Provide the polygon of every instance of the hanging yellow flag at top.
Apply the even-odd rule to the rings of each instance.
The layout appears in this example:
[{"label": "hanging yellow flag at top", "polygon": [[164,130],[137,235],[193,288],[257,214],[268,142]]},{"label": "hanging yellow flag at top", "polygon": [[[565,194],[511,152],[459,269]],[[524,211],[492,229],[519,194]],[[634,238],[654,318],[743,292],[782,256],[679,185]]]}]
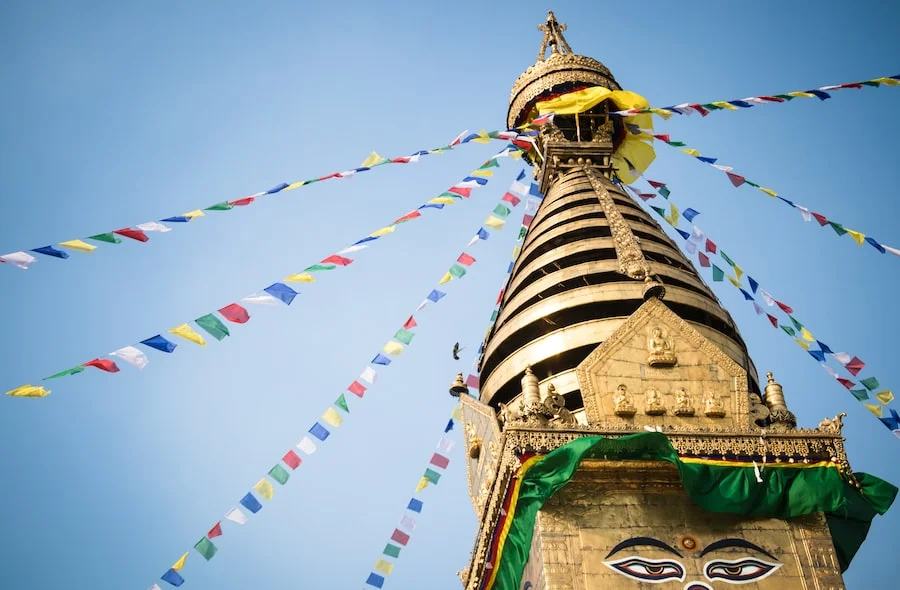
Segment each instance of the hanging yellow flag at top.
[{"label": "hanging yellow flag at top", "polygon": [[189,325],[185,323],[169,330],[170,333],[177,335],[187,340],[195,343],[201,346],[205,346],[206,344],[202,336],[192,329]]},{"label": "hanging yellow flag at top", "polygon": [[182,555],[180,559],[173,564],[171,568],[176,571],[180,571],[184,567],[186,560],[188,556],[187,552]]},{"label": "hanging yellow flag at top", "polygon": [[81,240],[76,239],[63,242],[62,241],[59,245],[64,247],[70,249],[82,252],[89,253],[93,252],[96,248],[96,246],[87,243]]},{"label": "hanging yellow flag at top", "polygon": [[874,397],[884,404],[887,404],[894,400],[894,396],[891,390],[886,389],[874,395]]},{"label": "hanging yellow flag at top", "polygon": [[383,162],[388,159],[381,157],[377,152],[373,151],[361,164],[360,167],[367,168]]},{"label": "hanging yellow flag at top", "polygon": [[6,395],[17,397],[45,397],[52,392],[41,386],[33,386],[28,384],[6,392]]},{"label": "hanging yellow flag at top", "polygon": [[883,408],[881,404],[873,404],[863,403],[864,406],[874,415],[878,418],[881,418],[883,413]]}]

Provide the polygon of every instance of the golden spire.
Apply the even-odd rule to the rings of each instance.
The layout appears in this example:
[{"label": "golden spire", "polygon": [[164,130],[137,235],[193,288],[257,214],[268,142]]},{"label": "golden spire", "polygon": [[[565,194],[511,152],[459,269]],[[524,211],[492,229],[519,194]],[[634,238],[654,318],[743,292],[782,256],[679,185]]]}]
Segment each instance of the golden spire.
[{"label": "golden spire", "polygon": [[770,427],[774,430],[791,430],[796,428],[796,418],[792,412],[788,409],[781,384],[776,383],[772,372],[766,372],[767,384],[765,387],[765,402],[771,412],[769,418]]},{"label": "golden spire", "polygon": [[565,38],[562,33],[567,29],[566,24],[561,24],[557,21],[553,12],[548,10],[546,24],[538,24],[537,28],[544,33],[537,61],[544,61],[547,47],[549,43],[551,55],[555,54],[568,55],[573,53]]},{"label": "golden spire", "polygon": [[462,373],[460,372],[452,384],[449,390],[451,396],[456,397],[460,397],[460,395],[466,394],[466,396],[469,392],[468,388],[464,382]]}]

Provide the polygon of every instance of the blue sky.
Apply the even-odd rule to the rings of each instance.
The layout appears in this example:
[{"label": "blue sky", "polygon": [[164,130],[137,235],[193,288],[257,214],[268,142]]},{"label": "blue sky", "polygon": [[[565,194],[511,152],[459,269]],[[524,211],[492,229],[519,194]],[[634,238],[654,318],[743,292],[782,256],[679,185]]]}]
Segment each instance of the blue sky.
[{"label": "blue sky", "polygon": [[[388,157],[443,145],[464,129],[503,128],[511,83],[536,57],[547,3],[404,3],[386,8],[374,3],[220,3],[6,2],[0,8],[0,176],[3,180],[0,251],[7,252],[110,231],[358,165],[373,149]],[[291,307],[251,308],[252,319],[225,341],[200,348],[184,342],[173,355],[150,354],[150,367],[109,375],[93,370],[53,383],[54,394],[42,400],[3,399],[0,507],[4,585],[13,588],[146,588],[207,531],[298,439],[398,328],[453,261],[521,167],[505,162],[493,181],[464,204],[427,213],[358,255],[354,264],[307,286]],[[457,151],[269,197],[249,208],[213,214],[142,244],[103,245],[90,256],[75,253],[66,261],[44,258],[27,272],[0,267],[0,304],[4,309],[1,376],[6,390],[89,360],[219,308],[336,252],[449,187],[501,147],[471,144]],[[227,527],[211,563],[192,553],[184,572],[188,588],[360,588],[401,515],[453,406],[445,390],[457,371],[467,369],[504,277],[515,235],[514,226],[469,250],[479,260],[441,303],[422,312],[415,341],[362,400],[351,400],[351,417],[245,527]],[[658,105],[732,99],[897,74],[900,42],[883,27],[900,16],[889,2],[765,2],[717,7],[649,3],[638,7],[558,1],[553,6],[575,51],[603,60],[622,84]],[[697,223],[831,348],[859,355],[887,387],[898,383],[897,259],[839,237],[751,188],[735,189],[716,171],[662,145],[648,177],[669,183],[675,203],[702,211]],[[899,88],[836,92],[835,97],[661,122],[656,126],[787,197],[900,248],[894,182]],[[845,433],[852,466],[898,483],[900,443],[789,339],[758,317],[727,282],[714,289],[737,320],[760,372],[772,369],[803,426],[847,410]],[[465,568],[476,530],[458,448],[445,478],[422,494],[426,509],[386,588],[459,588],[455,572]],[[850,588],[889,587],[898,509],[877,520],[846,578]],[[467,346],[463,361],[453,362],[449,350],[456,340]]]}]

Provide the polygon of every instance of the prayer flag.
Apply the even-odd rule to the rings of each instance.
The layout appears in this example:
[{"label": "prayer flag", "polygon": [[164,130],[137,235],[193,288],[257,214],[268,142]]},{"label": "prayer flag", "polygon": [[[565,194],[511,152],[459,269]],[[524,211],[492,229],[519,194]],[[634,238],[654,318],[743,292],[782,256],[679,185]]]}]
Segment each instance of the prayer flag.
[{"label": "prayer flag", "polygon": [[247,322],[250,317],[246,309],[236,303],[232,303],[218,310],[221,315],[230,322],[242,324]]},{"label": "prayer flag", "polygon": [[741,283],[736,279],[730,275],[727,275],[728,280],[737,288],[741,288]]},{"label": "prayer flag", "polygon": [[452,280],[453,276],[450,272],[446,272],[439,281],[438,284],[443,284],[448,282]]},{"label": "prayer flag", "polygon": [[397,331],[393,337],[396,340],[404,344],[409,345],[415,335],[415,333],[409,331],[404,328],[402,328]]},{"label": "prayer flag", "polygon": [[149,237],[142,231],[137,229],[128,228],[124,228],[113,231],[113,233],[141,242],[145,242],[149,241]]},{"label": "prayer flag", "polygon": [[330,435],[330,431],[325,428],[317,421],[309,430],[308,432],[313,436],[319,440],[324,442]]},{"label": "prayer flag", "polygon": [[154,231],[158,232],[163,233],[171,231],[171,229],[164,225],[154,221],[142,223],[135,226],[140,230],[145,231]]},{"label": "prayer flag", "polygon": [[271,500],[274,494],[274,489],[270,482],[264,478],[261,478],[252,488],[257,491],[260,495],[260,496],[266,500]]},{"label": "prayer flag", "polygon": [[[56,258],[65,259],[70,258],[68,253],[54,248],[48,245],[48,246],[32,249],[31,251],[49,256],[58,257]],[[5,257],[0,257],[0,259],[5,259]]]},{"label": "prayer flag", "polygon": [[857,231],[845,228],[847,233],[858,243],[858,245],[862,246],[865,240],[865,234]]},{"label": "prayer flag", "polygon": [[724,271],[718,267],[714,264],[712,264],[713,277],[713,281],[717,282],[721,282],[724,277]]},{"label": "prayer flag", "polygon": [[253,494],[249,492],[240,500],[240,504],[252,513],[257,513],[262,507],[262,506]]},{"label": "prayer flag", "polygon": [[429,463],[443,469],[446,469],[449,464],[449,459],[437,453],[434,453]]},{"label": "prayer flag", "polygon": [[27,385],[21,386],[6,392],[6,395],[16,397],[44,397],[50,394],[52,392],[41,386],[33,386],[29,384]]},{"label": "prayer flag", "polygon": [[746,182],[745,178],[739,175],[729,172],[725,172],[731,182],[735,187],[739,187]]},{"label": "prayer flag", "polygon": [[56,373],[50,376],[43,379],[43,380],[47,380],[77,374],[85,370],[85,365],[78,365],[78,366]]},{"label": "prayer flag", "polygon": [[116,356],[120,358],[124,361],[140,369],[142,369],[148,365],[149,361],[143,352],[133,346],[127,346],[110,353],[111,356]]},{"label": "prayer flag", "polygon": [[429,483],[427,479],[423,477],[422,477],[419,482],[417,486],[415,492],[419,492],[427,487]]},{"label": "prayer flag", "polygon": [[311,283],[315,282],[314,276],[308,273],[301,273],[299,274],[291,274],[283,280],[286,282],[300,282]]},{"label": "prayer flag", "polygon": [[194,545],[195,550],[203,556],[207,561],[211,560],[217,551],[217,547],[205,536]]},{"label": "prayer flag", "polygon": [[451,418],[445,427],[444,431],[445,433],[449,432],[453,430],[454,424],[454,422],[452,418]]},{"label": "prayer flag", "polygon": [[717,248],[716,244],[709,239],[707,237],[705,244],[705,251],[711,253],[715,253],[717,252]]},{"label": "prayer flag", "polygon": [[500,218],[504,218],[508,217],[511,212],[511,209],[502,204],[498,204],[493,211],[493,214]]},{"label": "prayer flag", "polygon": [[215,316],[212,314],[208,314],[195,319],[195,323],[205,331],[219,341],[230,335],[228,328]]},{"label": "prayer flag", "polygon": [[447,273],[452,276],[457,278],[461,278],[467,273],[464,267],[458,264],[453,264]]},{"label": "prayer flag", "polygon": [[700,263],[701,266],[706,268],[710,267],[710,261],[708,257],[703,253],[702,252],[698,252],[698,256]]},{"label": "prayer flag", "polygon": [[416,524],[416,520],[409,516],[405,515],[401,518],[400,524],[402,528],[403,528],[410,532],[410,533],[414,531]]},{"label": "prayer flag", "polygon": [[417,326],[417,324],[413,316],[410,316],[407,321],[403,324],[403,328],[408,330],[413,328]]},{"label": "prayer flag", "polygon": [[84,366],[89,366],[94,367],[103,371],[110,373],[114,373],[119,372],[119,368],[114,361],[107,359],[102,359],[98,358],[84,363]]},{"label": "prayer flag", "polygon": [[289,305],[299,293],[283,283],[275,283],[264,289],[264,291],[286,304]]},{"label": "prayer flag", "polygon": [[343,423],[343,419],[333,407],[329,407],[322,416],[322,418],[325,422],[334,427],[338,427]]},{"label": "prayer flag", "polygon": [[341,266],[347,266],[353,262],[353,259],[346,258],[335,254],[329,256],[321,261],[321,263],[330,264],[335,264]]},{"label": "prayer flag", "polygon": [[302,463],[302,459],[292,450],[288,450],[288,452],[282,457],[282,461],[286,464],[293,470],[297,469],[300,465]]},{"label": "prayer flag", "polygon": [[401,545],[406,546],[410,538],[409,535],[398,529],[395,529],[390,539],[396,542]]},{"label": "prayer flag", "polygon": [[894,396],[892,391],[886,389],[874,395],[875,398],[883,404],[887,404],[894,400]]},{"label": "prayer flag", "polygon": [[267,293],[263,293],[261,294],[258,293],[242,298],[241,301],[247,303],[251,303],[263,305],[278,305],[279,300],[272,296]]},{"label": "prayer flag", "polygon": [[493,215],[491,215],[485,220],[484,225],[491,228],[499,230],[504,226],[505,222],[503,219],[498,218]]},{"label": "prayer flag", "polygon": [[423,477],[430,482],[434,484],[437,484],[441,476],[441,474],[429,468],[426,468],[425,472]]},{"label": "prayer flag", "polygon": [[869,377],[861,380],[861,384],[865,386],[869,391],[873,391],[880,386],[877,378],[873,377]]},{"label": "prayer flag", "polygon": [[421,213],[417,210],[414,210],[399,218],[392,223],[395,224],[400,223],[416,218],[421,217]]},{"label": "prayer flag", "polygon": [[514,207],[518,205],[522,200],[511,192],[506,192],[501,199],[502,200],[510,203]]},{"label": "prayer flag", "polygon": [[837,222],[829,221],[829,224],[839,236],[841,236],[847,233],[847,232],[843,226]]},{"label": "prayer flag", "polygon": [[450,453],[455,445],[454,441],[446,437],[442,437],[438,444],[437,448],[442,451],[446,453]]},{"label": "prayer flag", "polygon": [[815,341],[815,339],[809,331],[804,327],[802,328],[801,329],[801,335],[803,339],[808,341],[811,342]]},{"label": "prayer flag", "polygon": [[157,335],[141,341],[140,343],[157,350],[167,353],[173,352],[178,345],[168,340],[160,335]]},{"label": "prayer flag", "polygon": [[201,346],[206,346],[206,343],[202,336],[193,330],[189,325],[185,323],[167,331]]},{"label": "prayer flag", "polygon": [[748,275],[748,281],[752,291],[755,294],[757,291],[759,284],[753,278]]},{"label": "prayer flag", "polygon": [[671,195],[670,191],[666,186],[662,186],[662,187],[658,189],[658,193],[662,196],[667,199]]},{"label": "prayer flag", "polygon": [[408,504],[407,509],[417,513],[421,513],[423,506],[423,502],[420,500],[415,498],[411,498]]},{"label": "prayer flag", "polygon": [[428,300],[436,303],[447,294],[435,289],[431,291],[427,297]]},{"label": "prayer flag", "polygon": [[883,406],[879,404],[873,404],[863,403],[864,406],[874,415],[878,418],[882,417],[883,410]]},{"label": "prayer flag", "polygon": [[865,363],[859,359],[855,355],[850,361],[844,364],[845,367],[852,375],[857,376],[860,371],[865,367]]},{"label": "prayer flag", "polygon": [[884,247],[879,243],[871,237],[867,237],[866,236],[865,241],[871,245],[883,254],[886,252],[885,247]]},{"label": "prayer flag", "polygon": [[221,522],[219,521],[208,531],[207,536],[210,539],[222,536],[223,532],[221,526]]},{"label": "prayer flag", "polygon": [[178,572],[182,570],[186,562],[187,556],[188,558],[188,554],[186,551],[170,568]]},{"label": "prayer flag", "polygon": [[183,578],[175,569],[170,569],[162,575],[161,579],[166,582],[173,586],[177,587],[181,586],[184,582]]},{"label": "prayer flag", "polygon": [[386,575],[391,575],[394,565],[393,564],[382,559],[378,559],[375,565],[375,570],[383,573]]},{"label": "prayer flag", "polygon": [[371,362],[374,364],[385,366],[389,365],[392,359],[380,353],[375,356]]},{"label": "prayer flag", "polygon": [[470,266],[476,261],[473,257],[466,253],[463,253],[458,257],[457,262],[466,266]]},{"label": "prayer flag", "polygon": [[240,525],[246,524],[247,520],[246,515],[237,508],[232,508],[227,514],[226,512],[225,518]]},{"label": "prayer flag", "polygon": [[194,210],[183,214],[183,216],[188,218],[191,222],[194,218],[201,217],[205,216],[205,215],[202,211],[198,209],[199,210]]},{"label": "prayer flag", "polygon": [[255,201],[255,196],[250,196],[230,201],[227,203],[234,206],[247,206]]},{"label": "prayer flag", "polygon": [[64,242],[59,243],[60,246],[74,250],[82,252],[89,253],[93,252],[96,248],[96,246],[87,243],[81,240],[75,239],[77,240],[71,240]]},{"label": "prayer flag", "polygon": [[467,377],[465,382],[467,387],[473,388],[475,389],[479,389],[479,377],[473,374],[469,374]]},{"label": "prayer flag", "polygon": [[367,579],[366,584],[377,588],[382,588],[385,580],[385,578],[379,575],[374,573],[370,573]]},{"label": "prayer flag", "polygon": [[370,234],[369,233],[369,237],[379,237],[391,233],[395,231],[395,225],[391,225],[386,227],[385,227],[375,231]]},{"label": "prayer flag", "polygon": [[288,471],[283,468],[280,464],[277,464],[269,470],[268,475],[275,481],[282,485],[286,484],[289,479],[290,475]]},{"label": "prayer flag", "polygon": [[374,368],[367,366],[361,374],[360,379],[370,384],[370,385],[375,383],[377,376],[377,374]]},{"label": "prayer flag", "polygon": [[375,165],[389,161],[378,154],[377,152],[373,151],[370,155],[365,158],[365,160],[361,163],[360,167],[367,168],[371,167]]},{"label": "prayer flag", "polygon": [[700,214],[700,213],[692,208],[688,208],[681,214],[690,222],[692,222],[695,217]]},{"label": "prayer flag", "polygon": [[388,543],[385,547],[383,554],[394,558],[398,558],[400,553],[401,548],[395,545]]},{"label": "prayer flag", "polygon": [[766,314],[769,320],[772,324],[774,328],[778,328],[778,323],[777,318],[776,318],[770,314]]},{"label": "prayer flag", "polygon": [[404,348],[402,344],[392,341],[388,341],[383,348],[383,352],[389,355],[393,355],[394,356],[402,354]]},{"label": "prayer flag", "polygon": [[343,393],[338,396],[339,397],[335,400],[334,405],[341,409],[345,412],[349,414],[350,412],[346,399]]},{"label": "prayer flag", "polygon": [[178,216],[173,216],[162,219],[161,221],[167,222],[171,222],[186,223],[190,221],[189,217],[182,215]]},{"label": "prayer flag", "polygon": [[296,447],[303,452],[308,455],[310,455],[316,452],[316,446],[314,442],[305,435],[298,443]]},{"label": "prayer flag", "polygon": [[454,186],[449,188],[446,192],[458,195],[464,198],[470,198],[472,187]]},{"label": "prayer flag", "polygon": [[122,242],[117,236],[110,232],[111,233],[106,233],[98,234],[93,236],[89,236],[88,239],[109,243],[118,244]]},{"label": "prayer flag", "polygon": [[203,210],[210,211],[225,211],[233,209],[233,205],[226,201],[223,201],[210,206]]}]

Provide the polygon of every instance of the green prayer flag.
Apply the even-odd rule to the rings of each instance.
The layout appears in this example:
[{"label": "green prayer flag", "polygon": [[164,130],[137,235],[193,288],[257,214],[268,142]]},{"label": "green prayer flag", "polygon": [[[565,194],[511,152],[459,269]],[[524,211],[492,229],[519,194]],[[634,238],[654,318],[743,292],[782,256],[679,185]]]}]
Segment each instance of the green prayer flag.
[{"label": "green prayer flag", "polygon": [[872,87],[879,87],[881,83],[874,80],[868,80],[870,81],[866,81],[860,82],[860,84]]},{"label": "green prayer flag", "polygon": [[670,193],[669,189],[665,186],[662,186],[657,190],[658,194],[659,194],[665,198],[668,199]]},{"label": "green prayer flag", "polygon": [[796,337],[796,334],[793,328],[789,327],[790,326],[781,325],[780,328],[792,337]]},{"label": "green prayer flag", "polygon": [[868,392],[864,389],[860,389],[856,390],[851,390],[851,392],[857,400],[861,401],[869,399]]},{"label": "green prayer flag", "polygon": [[735,265],[734,261],[729,258],[726,254],[725,252],[720,249],[719,254],[730,266],[734,267]]},{"label": "green prayer flag", "polygon": [[425,472],[423,477],[430,482],[434,484],[437,484],[441,476],[441,474],[429,468],[426,468]]},{"label": "green prayer flag", "polygon": [[792,316],[789,315],[789,318],[793,324],[796,329],[802,331],[803,329],[803,325]]},{"label": "green prayer flag", "polygon": [[467,273],[464,267],[457,263],[456,263],[451,266],[448,273],[454,277],[459,278],[463,277]]},{"label": "green prayer flag", "polygon": [[785,99],[783,100],[789,101],[793,100],[795,97],[789,95],[783,94],[778,94],[780,95],[775,95],[775,97]]},{"label": "green prayer flag", "polygon": [[400,553],[401,548],[392,544],[388,543],[384,549],[383,554],[394,558],[398,558]]},{"label": "green prayer flag", "polygon": [[403,328],[400,328],[393,337],[397,341],[407,345],[409,345],[416,334]]},{"label": "green prayer flag", "polygon": [[843,228],[844,227],[840,224],[832,221],[828,221],[829,224],[840,237],[848,232]]},{"label": "green prayer flag", "polygon": [[217,553],[217,547],[206,537],[204,537],[194,545],[195,550],[203,556],[208,562]]},{"label": "green prayer flag", "polygon": [[346,412],[349,413],[349,408],[343,393],[334,401],[334,405]]},{"label": "green prayer flag", "polygon": [[280,484],[283,485],[287,482],[290,476],[289,472],[283,468],[280,464],[276,464],[267,474]]},{"label": "green prayer flag", "polygon": [[654,206],[650,206],[653,210],[657,212],[660,216],[665,218],[666,217],[666,213],[664,209],[659,207]]},{"label": "green prayer flag", "polygon": [[493,211],[493,214],[497,215],[498,217],[505,218],[511,213],[511,209],[499,203]]},{"label": "green prayer flag", "polygon": [[527,232],[527,228],[523,225],[520,229],[517,239],[522,240],[520,239],[524,238]]},{"label": "green prayer flag", "polygon": [[308,267],[302,272],[312,272],[326,270],[330,270],[334,269],[337,265],[325,264],[315,264]]},{"label": "green prayer flag", "polygon": [[496,310],[494,310],[491,315],[490,321],[491,323],[495,322],[498,316],[498,311]]},{"label": "green prayer flag", "polygon": [[[500,165],[496,159],[491,159],[486,162],[478,169],[485,169],[495,167],[499,167]],[[498,138],[498,132],[491,132],[487,135],[492,138]]]},{"label": "green prayer flag", "polygon": [[88,239],[109,243],[117,244],[121,243],[121,239],[113,233],[104,233],[91,236],[90,235]]},{"label": "green prayer flag", "polygon": [[709,110],[721,110],[725,108],[711,103],[701,105],[705,108]]},{"label": "green prayer flag", "polygon": [[229,210],[234,207],[226,201],[222,201],[224,202],[217,203],[211,206],[204,209],[204,210],[209,211],[224,211]]},{"label": "green prayer flag", "polygon": [[879,387],[879,382],[877,378],[873,377],[868,377],[860,381],[868,390],[872,391]]},{"label": "green prayer flag", "polygon": [[230,335],[229,329],[213,314],[208,314],[194,320],[198,326],[219,341]]},{"label": "green prayer flag", "polygon": [[758,188],[761,186],[745,178],[744,180],[746,184]]},{"label": "green prayer flag", "polygon": [[[458,194],[445,191],[440,194],[439,197],[448,197],[456,199],[462,199],[462,196]],[[403,220],[406,221],[408,220]]]},{"label": "green prayer flag", "polygon": [[720,268],[714,264],[712,264],[713,280],[715,282],[719,282],[723,281],[724,277],[724,271]]},{"label": "green prayer flag", "polygon": [[84,365],[80,365],[57,373],[43,379],[44,380],[52,379],[76,374],[81,372],[85,370]]},{"label": "green prayer flag", "polygon": [[686,144],[682,142],[678,141],[668,141],[670,142],[665,142],[669,145],[675,147],[686,147]]}]

